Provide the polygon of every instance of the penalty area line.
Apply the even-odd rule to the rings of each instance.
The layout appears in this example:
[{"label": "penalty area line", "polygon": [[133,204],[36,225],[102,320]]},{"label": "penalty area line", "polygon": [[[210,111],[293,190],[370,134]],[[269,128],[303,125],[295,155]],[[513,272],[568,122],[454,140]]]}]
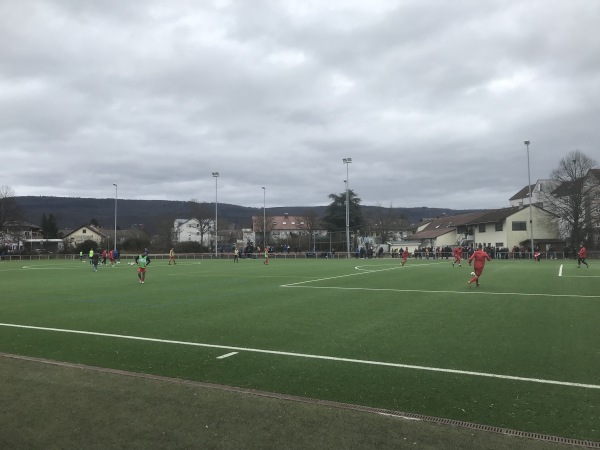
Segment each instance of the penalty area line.
[{"label": "penalty area line", "polygon": [[231,350],[235,353],[240,352],[249,352],[263,354],[320,360],[377,366],[442,373],[463,375],[542,384],[591,389],[600,389],[600,385],[560,381],[489,373],[405,364],[327,356],[260,349],[221,345],[162,339],[106,333],[75,330],[13,324],[0,323],[0,326],[13,328],[64,333],[133,340],[140,341],[219,349]]},{"label": "penalty area line", "polygon": [[490,292],[478,290],[472,291],[429,290],[409,289],[379,288],[350,287],[330,286],[300,286],[296,284],[282,285],[279,287],[288,288],[324,289],[343,290],[350,290],[380,292],[418,293],[447,294],[481,295],[512,296],[527,296],[550,297],[587,298],[600,298],[600,295],[587,295],[565,294],[553,294],[531,293],[499,292]]}]

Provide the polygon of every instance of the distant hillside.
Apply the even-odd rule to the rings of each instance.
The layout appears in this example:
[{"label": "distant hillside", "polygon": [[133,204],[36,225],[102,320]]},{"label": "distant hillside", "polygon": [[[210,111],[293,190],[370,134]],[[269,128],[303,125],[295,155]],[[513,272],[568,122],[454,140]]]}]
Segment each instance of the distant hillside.
[{"label": "distant hillside", "polygon": [[[24,219],[39,226],[43,214],[55,216],[60,229],[73,229],[88,223],[95,218],[102,227],[110,229],[114,227],[114,213],[115,203],[114,199],[101,199],[61,197],[26,196],[15,198],[23,213]],[[119,199],[117,203],[117,224],[120,229],[128,229],[137,224],[142,224],[149,233],[155,233],[163,222],[171,223],[177,218],[191,218],[187,201],[133,200]],[[262,208],[251,208],[235,205],[218,203],[218,217],[239,228],[251,228],[251,216],[263,214]],[[399,214],[403,214],[411,223],[417,223],[423,218],[438,217],[442,215],[456,215],[470,212],[474,210],[456,210],[437,208],[417,207],[419,208],[394,208]],[[320,215],[324,214],[326,206],[316,207],[281,207],[267,208],[267,215],[282,215],[286,213],[292,216],[300,216],[312,208]],[[363,215],[367,216],[379,207],[362,205]]]}]

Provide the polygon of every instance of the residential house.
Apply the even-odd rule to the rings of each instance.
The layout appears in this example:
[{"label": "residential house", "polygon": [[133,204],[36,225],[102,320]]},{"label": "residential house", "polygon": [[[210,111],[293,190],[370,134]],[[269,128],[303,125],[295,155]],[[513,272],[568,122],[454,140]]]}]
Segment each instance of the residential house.
[{"label": "residential house", "polygon": [[[264,231],[268,243],[273,244],[277,244],[288,245],[292,247],[302,247],[299,243],[299,236],[309,236],[308,228],[301,217],[291,216],[287,213],[282,216],[268,216],[266,226],[263,230],[263,216],[253,216],[252,221],[254,237],[253,242],[262,242],[262,236]],[[322,229],[315,229],[310,237],[311,243],[313,239],[326,238],[328,234],[328,230]],[[314,248],[314,241],[309,247]],[[326,248],[329,249],[329,242],[327,242]]]},{"label": "residential house", "polygon": [[472,226],[468,226],[477,218],[484,213],[482,212],[471,213],[453,216],[443,216],[426,222],[425,226],[419,226],[416,233],[409,236],[409,246],[432,247],[441,247],[461,245],[469,245],[473,243],[473,231]]},{"label": "residential house", "polygon": [[202,236],[200,220],[193,218],[189,219],[177,219],[174,221],[173,232],[173,240],[175,243],[190,242],[197,242],[207,247],[213,244],[214,238],[214,220],[210,220],[208,226],[205,225],[206,230]]},{"label": "residential house", "polygon": [[83,225],[76,229],[65,234],[63,240],[66,246],[76,246],[88,240],[95,241],[99,246],[104,242],[106,242],[111,238],[107,231],[91,225]]},{"label": "residential house", "polygon": [[[473,231],[473,237],[475,245],[482,244],[497,248],[508,248],[509,250],[526,242],[529,245],[524,245],[526,249],[530,248],[531,230],[529,205],[525,207],[517,206],[492,210],[479,215],[467,224]],[[531,208],[531,218],[533,226],[534,244],[541,252],[553,247],[558,251],[562,251],[563,243],[559,236],[558,229],[551,214],[535,204]]]},{"label": "residential house", "polygon": [[590,242],[590,247],[596,249],[600,248],[600,169],[590,169],[586,177],[586,181],[590,186],[590,195],[585,206],[585,212],[591,219],[590,236],[587,237]]},{"label": "residential house", "polygon": [[[410,244],[418,244],[422,247],[452,247],[458,245],[475,247],[479,244],[486,244],[496,248],[506,248],[510,249],[514,246],[520,246],[522,242],[528,242],[531,234],[529,223],[529,206],[511,206],[511,207],[453,216],[446,216],[432,220],[425,228],[410,236]],[[536,205],[532,205],[532,219],[534,230],[534,245],[544,251],[551,245],[559,251],[562,247],[557,228],[554,224],[550,213]]]},{"label": "residential house", "polygon": [[21,220],[14,221],[9,221],[4,224],[4,229],[0,231],[1,243],[1,247],[7,248],[14,251],[19,251],[25,249],[25,243],[31,243],[35,240],[43,239],[42,228],[34,224]]}]

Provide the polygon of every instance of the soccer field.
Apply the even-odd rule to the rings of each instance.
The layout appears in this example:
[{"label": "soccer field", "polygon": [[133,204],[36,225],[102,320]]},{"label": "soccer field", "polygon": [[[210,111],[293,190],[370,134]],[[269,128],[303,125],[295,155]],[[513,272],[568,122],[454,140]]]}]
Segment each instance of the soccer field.
[{"label": "soccer field", "polygon": [[410,260],[403,268],[396,259],[348,260],[271,258],[268,267],[259,260],[180,260],[176,266],[167,266],[167,260],[154,260],[149,266],[145,284],[138,284],[136,268],[125,263],[93,271],[86,261],[1,262],[0,351],[103,367],[181,378],[432,416],[584,440],[600,441],[600,265],[591,260],[590,268],[578,269],[574,261],[493,261],[486,265],[479,288],[468,286],[470,267],[452,267],[449,260]]}]

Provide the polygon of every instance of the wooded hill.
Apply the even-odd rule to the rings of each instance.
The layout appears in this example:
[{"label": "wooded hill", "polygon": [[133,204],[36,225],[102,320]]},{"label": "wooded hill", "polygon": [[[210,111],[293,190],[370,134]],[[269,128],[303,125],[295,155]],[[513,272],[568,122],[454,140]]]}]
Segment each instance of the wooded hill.
[{"label": "wooded hill", "polygon": [[[21,210],[24,220],[40,226],[42,216],[53,214],[60,229],[73,229],[89,224],[94,218],[103,228],[110,229],[114,228],[115,199],[109,199],[31,196],[14,197]],[[117,203],[117,228],[127,229],[141,225],[150,234],[156,233],[158,229],[168,223],[172,224],[175,219],[192,217],[188,201],[136,200],[119,199]],[[219,202],[218,209],[219,222],[226,221],[234,228],[251,228],[251,217],[263,214],[263,208],[251,208]],[[434,218],[443,215],[456,215],[470,212],[474,210],[456,210],[440,208],[417,207],[419,208],[392,208],[396,213],[407,218],[410,223],[416,224],[424,218]],[[267,214],[273,216],[288,214],[293,217],[303,215],[309,210],[315,210],[321,217],[325,212],[327,206],[308,207],[304,206],[266,208]],[[362,205],[363,218],[368,219],[379,208],[388,209],[387,207],[369,206]]]}]

